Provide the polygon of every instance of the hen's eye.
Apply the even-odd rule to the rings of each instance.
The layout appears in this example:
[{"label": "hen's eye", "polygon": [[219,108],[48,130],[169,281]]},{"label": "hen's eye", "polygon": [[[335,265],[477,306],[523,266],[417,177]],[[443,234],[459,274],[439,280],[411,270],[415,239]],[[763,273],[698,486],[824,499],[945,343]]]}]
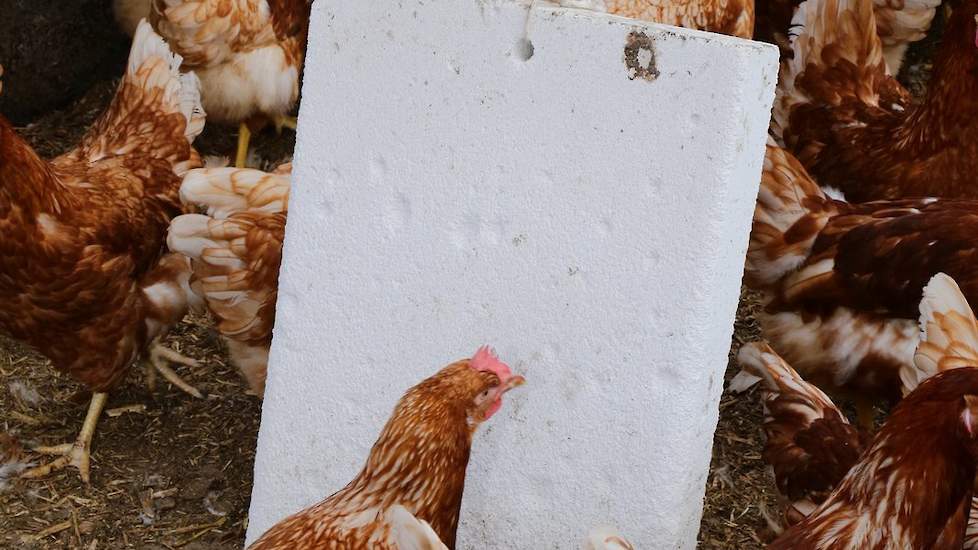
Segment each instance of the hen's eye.
[{"label": "hen's eye", "polygon": [[487,390],[484,390],[481,395],[483,397],[488,397],[489,393],[489,392],[488,388]]}]

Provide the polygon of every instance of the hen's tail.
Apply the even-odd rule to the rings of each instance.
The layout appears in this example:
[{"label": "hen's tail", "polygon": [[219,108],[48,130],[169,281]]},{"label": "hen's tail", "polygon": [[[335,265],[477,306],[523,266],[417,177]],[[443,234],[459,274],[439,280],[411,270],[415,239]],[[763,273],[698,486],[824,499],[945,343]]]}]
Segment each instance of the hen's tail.
[{"label": "hen's tail", "polygon": [[78,152],[92,162],[106,157],[123,155],[136,152],[149,158],[168,160],[180,176],[189,169],[200,165],[199,157],[189,145],[204,128],[205,115],[201,102],[198,79],[194,73],[180,73],[182,58],[173,53],[161,37],[154,32],[150,24],[144,20],[137,26],[131,47],[127,68],[111,105],[90,130],[79,146]]},{"label": "hen's tail", "polygon": [[940,372],[960,367],[978,367],[978,323],[967,300],[954,280],[945,274],[937,273],[924,288],[920,308],[920,339],[912,365],[903,366],[900,372],[904,396],[926,379]]},{"label": "hen's tail", "polygon": [[616,529],[609,527],[597,527],[590,531],[584,545],[585,550],[634,550],[633,545],[620,535]]},{"label": "hen's tail", "polygon": [[167,242],[170,249],[181,253],[192,259],[192,288],[206,300],[209,308],[218,320],[218,329],[228,344],[232,359],[243,374],[256,394],[263,395],[268,353],[274,320],[278,278],[290,186],[288,173],[267,173],[252,169],[219,168],[191,170],[181,186],[181,199],[187,204],[205,206],[206,214],[188,214],[177,217],[171,223]]},{"label": "hen's tail", "polygon": [[765,343],[750,343],[741,348],[738,359],[742,369],[761,379],[761,396],[765,414],[764,427],[766,439],[763,457],[773,469],[779,491],[792,502],[786,513],[789,523],[794,523],[808,514],[825,498],[858,460],[863,444],[858,431],[821,390],[806,381]]},{"label": "hen's tail", "polygon": [[745,280],[753,288],[765,288],[775,284],[785,276],[794,271],[807,259],[816,238],[829,219],[839,211],[835,203],[827,197],[802,166],[789,152],[769,143],[766,150],[759,193],[755,210],[745,268]]},{"label": "hen's tail", "polygon": [[794,55],[783,61],[772,116],[771,131],[782,146],[791,139],[785,133],[806,130],[789,128],[791,121],[801,124],[791,116],[801,106],[813,106],[820,117],[824,118],[824,108],[831,108],[850,98],[874,104],[878,101],[877,87],[887,76],[882,47],[877,31],[872,2],[861,0],[807,0],[797,8],[792,22],[791,45]]}]

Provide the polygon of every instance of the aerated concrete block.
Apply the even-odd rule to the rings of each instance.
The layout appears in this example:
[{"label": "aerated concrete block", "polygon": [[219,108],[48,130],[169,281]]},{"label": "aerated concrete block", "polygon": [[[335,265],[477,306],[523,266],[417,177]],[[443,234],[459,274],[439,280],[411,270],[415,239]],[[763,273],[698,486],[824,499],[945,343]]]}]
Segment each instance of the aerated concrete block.
[{"label": "aerated concrete block", "polygon": [[408,387],[488,342],[528,381],[476,435],[459,527],[459,549],[578,548],[590,527],[613,523],[640,549],[694,548],[777,71],[777,48],[719,35],[656,25],[542,3],[466,0],[336,1],[314,4],[278,309],[260,437],[248,539],[253,540],[279,519],[338,490],[356,475],[397,400]]}]

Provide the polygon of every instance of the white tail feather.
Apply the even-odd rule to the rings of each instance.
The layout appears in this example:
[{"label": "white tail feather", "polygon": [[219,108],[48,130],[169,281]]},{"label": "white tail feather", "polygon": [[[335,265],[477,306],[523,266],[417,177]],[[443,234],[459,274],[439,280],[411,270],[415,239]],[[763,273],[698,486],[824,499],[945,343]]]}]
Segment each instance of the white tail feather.
[{"label": "white tail feather", "polygon": [[910,392],[926,379],[942,371],[965,366],[978,366],[978,325],[971,307],[955,281],[946,274],[938,273],[926,285],[920,305],[920,340],[914,358],[913,364],[902,367],[900,373],[904,394]]},{"label": "white tail feather", "polygon": [[[206,116],[201,102],[199,78],[192,72],[180,73],[183,58],[172,51],[163,39],[153,30],[152,26],[144,19],[137,25],[130,52],[126,80],[147,89],[164,88],[164,101],[175,106],[187,121],[186,136],[191,143],[203,129]],[[166,61],[168,70],[156,68],[152,61],[156,58],[160,58]]]}]

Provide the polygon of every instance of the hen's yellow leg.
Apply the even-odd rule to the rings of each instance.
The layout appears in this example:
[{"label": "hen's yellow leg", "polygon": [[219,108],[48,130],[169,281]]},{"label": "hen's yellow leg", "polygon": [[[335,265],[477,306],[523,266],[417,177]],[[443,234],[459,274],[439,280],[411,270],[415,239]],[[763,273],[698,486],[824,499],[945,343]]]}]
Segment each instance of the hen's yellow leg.
[{"label": "hen's yellow leg", "polygon": [[245,168],[249,147],[251,132],[247,125],[243,121],[239,127],[239,131],[237,151],[235,166],[237,168]]},{"label": "hen's yellow leg", "polygon": [[155,389],[156,373],[158,372],[168,381],[181,390],[197,398],[203,398],[202,393],[182,379],[174,370],[167,365],[168,362],[194,367],[200,365],[197,360],[187,357],[166,347],[157,340],[150,347],[148,360],[149,366],[146,381],[151,391]]},{"label": "hen's yellow leg", "polygon": [[78,469],[83,482],[87,484],[90,480],[90,447],[97,423],[107,401],[107,393],[95,393],[92,397],[85,420],[77,438],[73,444],[67,444],[51,447],[39,447],[32,450],[41,454],[62,455],[51,463],[28,470],[20,475],[25,478],[39,478],[70,465]]}]

